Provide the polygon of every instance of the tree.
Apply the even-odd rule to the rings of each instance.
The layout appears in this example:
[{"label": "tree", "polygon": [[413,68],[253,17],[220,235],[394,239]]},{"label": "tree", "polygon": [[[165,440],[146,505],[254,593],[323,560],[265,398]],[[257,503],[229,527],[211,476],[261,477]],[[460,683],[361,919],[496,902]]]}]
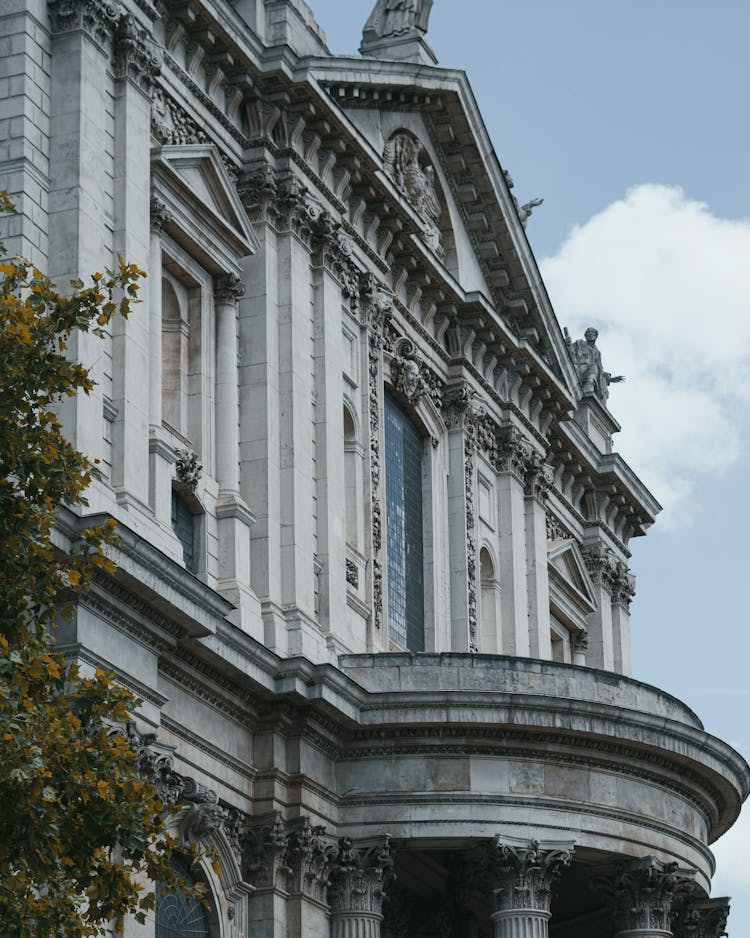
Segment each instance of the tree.
[{"label": "tree", "polygon": [[[115,572],[105,547],[114,540],[114,521],[88,530],[68,555],[56,550],[50,538],[60,505],[86,505],[85,490],[100,471],[65,439],[54,409],[63,397],[90,392],[94,384],[86,367],[65,357],[66,346],[74,330],[102,335],[113,314],[126,315],[137,300],[141,270],[120,260],[118,270],[92,274],[90,286],[74,280],[69,296],[60,295],[49,279],[23,259],[11,259],[0,241],[0,601],[0,787],[5,805],[0,813],[0,919],[4,938],[76,938],[101,934],[104,924],[134,912],[141,920],[154,904],[153,892],[143,886],[144,879],[188,888],[173,872],[170,859],[174,843],[165,833],[165,810],[152,786],[137,774],[135,754],[125,735],[112,730],[128,720],[138,701],[103,671],[84,676],[57,651],[51,633],[58,617],[71,615],[76,595],[89,588],[97,570]],[[5,193],[1,194],[0,212],[14,211]]]}]

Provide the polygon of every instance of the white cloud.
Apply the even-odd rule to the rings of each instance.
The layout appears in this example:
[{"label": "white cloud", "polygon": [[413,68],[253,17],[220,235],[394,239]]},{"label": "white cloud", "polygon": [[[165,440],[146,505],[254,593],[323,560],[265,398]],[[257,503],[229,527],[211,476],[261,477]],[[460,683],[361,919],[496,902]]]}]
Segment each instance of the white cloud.
[{"label": "white cloud", "polygon": [[742,811],[738,822],[712,847],[717,863],[717,869],[712,884],[712,894],[718,896],[734,894],[743,903],[750,890],[750,866],[747,862],[748,852],[750,845],[750,811]]},{"label": "white cloud", "polygon": [[674,527],[689,519],[692,492],[702,479],[720,474],[738,460],[743,449],[738,418],[750,403],[750,221],[731,221],[713,216],[706,205],[689,199],[680,188],[657,185],[640,185],[571,232],[555,256],[541,261],[542,272],[560,321],[578,338],[592,324],[600,330],[599,344],[607,371],[626,375],[626,383],[612,387],[609,407],[624,427],[615,444],[665,507],[664,522]]}]

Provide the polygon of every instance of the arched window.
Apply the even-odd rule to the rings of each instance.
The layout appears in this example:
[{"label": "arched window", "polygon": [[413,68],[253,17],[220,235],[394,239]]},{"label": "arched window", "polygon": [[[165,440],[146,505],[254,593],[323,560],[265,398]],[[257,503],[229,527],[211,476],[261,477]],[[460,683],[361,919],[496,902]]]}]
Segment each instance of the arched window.
[{"label": "arched window", "polygon": [[357,445],[355,424],[351,413],[347,406],[343,407],[343,425],[345,464],[345,504],[346,538],[347,544],[357,549],[359,548],[357,503],[358,499],[357,472]]},{"label": "arched window", "polygon": [[[165,276],[162,282],[162,417],[169,427],[187,437],[187,385],[189,328],[186,310],[186,296],[179,296],[174,283]],[[180,293],[185,294],[184,288],[177,284]]]},{"label": "arched window", "polygon": [[[210,915],[204,904],[198,899],[187,898],[178,891],[167,891],[158,883],[156,889],[155,920],[155,938],[213,938],[214,933],[210,926]],[[172,863],[174,871],[183,879],[192,884],[198,882],[185,860],[173,854]]]},{"label": "arched window", "polygon": [[392,396],[385,393],[385,455],[388,610],[389,635],[397,643],[413,651],[424,651],[424,567],[423,544],[422,467],[423,440],[409,417]]},{"label": "arched window", "polygon": [[494,565],[489,550],[484,546],[480,551],[480,620],[481,628],[479,650],[485,653],[498,653],[498,643],[497,614],[498,607],[497,586]]}]

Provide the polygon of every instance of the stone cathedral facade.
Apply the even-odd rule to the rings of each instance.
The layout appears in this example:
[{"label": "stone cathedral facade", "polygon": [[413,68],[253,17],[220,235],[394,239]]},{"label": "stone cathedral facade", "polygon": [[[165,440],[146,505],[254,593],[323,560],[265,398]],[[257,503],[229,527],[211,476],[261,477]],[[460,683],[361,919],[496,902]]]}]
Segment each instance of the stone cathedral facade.
[{"label": "stone cathedral facade", "polygon": [[[95,370],[96,391],[67,402],[62,413],[72,443],[101,460],[106,478],[91,491],[89,512],[118,521],[117,574],[99,579],[59,639],[85,667],[107,666],[144,701],[127,731],[185,841],[212,843],[222,868],[192,871],[209,886],[209,909],[158,891],[156,912],[145,926],[126,921],[121,938],[666,938],[718,938],[725,933],[729,900],[711,897],[712,842],[732,824],[750,787],[749,767],[681,702],[629,676],[630,544],[653,522],[659,504],[613,448],[608,386],[594,330],[573,341],[558,325],[523,229],[534,203],[519,205],[489,140],[465,74],[438,67],[425,37],[432,3],[425,0],[379,0],[366,22],[360,56],[334,57],[304,0],[4,0],[0,9],[0,183],[18,203],[7,241],[60,283],[112,265],[117,253],[148,271],[144,303],[100,340],[80,335],[72,352]],[[74,543],[89,519],[67,512],[59,523],[60,547]]]}]

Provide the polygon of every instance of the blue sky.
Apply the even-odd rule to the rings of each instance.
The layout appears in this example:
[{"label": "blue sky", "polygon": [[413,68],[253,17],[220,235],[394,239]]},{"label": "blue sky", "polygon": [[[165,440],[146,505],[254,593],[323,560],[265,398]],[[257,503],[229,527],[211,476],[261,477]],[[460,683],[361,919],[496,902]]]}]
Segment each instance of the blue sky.
[{"label": "blue sky", "polygon": [[[750,455],[750,127],[749,2],[732,0],[435,0],[428,37],[442,66],[466,69],[501,163],[513,175],[520,202],[540,195],[546,200],[529,221],[528,232],[560,320],[577,335],[589,324],[597,324],[606,367],[629,380],[613,388],[609,406],[624,426],[616,444],[666,508],[647,538],[632,542],[639,591],[633,607],[634,675],[677,695],[696,710],[708,728],[750,758],[747,601]],[[713,894],[733,896],[730,935],[750,934],[750,807],[746,816],[716,848],[719,864]],[[353,53],[374,0],[309,0],[334,52]]]}]

